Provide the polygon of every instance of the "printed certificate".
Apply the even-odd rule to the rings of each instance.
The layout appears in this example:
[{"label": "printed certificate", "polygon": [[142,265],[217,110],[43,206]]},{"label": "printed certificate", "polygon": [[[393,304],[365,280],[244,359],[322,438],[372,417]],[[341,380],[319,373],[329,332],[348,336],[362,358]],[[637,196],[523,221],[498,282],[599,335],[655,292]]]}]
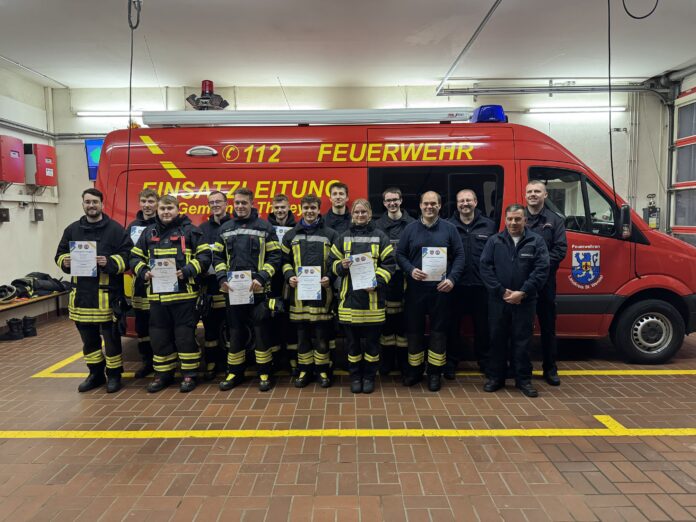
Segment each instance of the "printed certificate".
[{"label": "printed certificate", "polygon": [[373,288],[377,287],[377,282],[372,255],[369,253],[350,255],[352,263],[349,267],[352,286],[354,290]]},{"label": "printed certificate", "polygon": [[422,247],[422,269],[427,275],[425,281],[442,281],[445,277],[447,269],[447,247]]},{"label": "printed certificate", "polygon": [[97,250],[96,241],[70,241],[69,245],[70,251],[70,275],[80,277],[95,277],[98,275],[96,259],[97,255]]},{"label": "printed certificate", "polygon": [[160,259],[154,259],[150,260],[152,292],[157,294],[162,293],[170,293],[179,291],[176,264],[175,258],[162,258]]},{"label": "printed certificate", "polygon": [[254,303],[254,296],[251,289],[252,279],[251,271],[231,271],[227,273],[229,290],[229,301],[230,305],[245,305]]},{"label": "printed certificate", "polygon": [[297,273],[298,280],[297,293],[297,298],[302,301],[321,300],[321,266],[305,266],[303,267],[299,267]]}]

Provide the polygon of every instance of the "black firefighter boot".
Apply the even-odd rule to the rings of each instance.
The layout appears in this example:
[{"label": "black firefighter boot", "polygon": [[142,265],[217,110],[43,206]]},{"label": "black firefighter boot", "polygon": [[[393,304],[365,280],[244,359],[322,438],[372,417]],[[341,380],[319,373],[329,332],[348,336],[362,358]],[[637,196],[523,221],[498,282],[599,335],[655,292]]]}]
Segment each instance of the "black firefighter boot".
[{"label": "black firefighter boot", "polygon": [[23,326],[23,331],[24,337],[30,337],[37,336],[36,323],[36,317],[32,317],[24,316],[22,320]]},{"label": "black firefighter boot", "polygon": [[24,338],[23,327],[22,320],[18,319],[9,319],[7,321],[8,331],[0,337],[0,341],[7,341],[20,340]]},{"label": "black firefighter boot", "polygon": [[106,383],[106,378],[104,373],[105,367],[105,363],[100,363],[102,364],[97,364],[89,368],[90,372],[86,379],[78,386],[78,392],[83,393],[99,387]]}]

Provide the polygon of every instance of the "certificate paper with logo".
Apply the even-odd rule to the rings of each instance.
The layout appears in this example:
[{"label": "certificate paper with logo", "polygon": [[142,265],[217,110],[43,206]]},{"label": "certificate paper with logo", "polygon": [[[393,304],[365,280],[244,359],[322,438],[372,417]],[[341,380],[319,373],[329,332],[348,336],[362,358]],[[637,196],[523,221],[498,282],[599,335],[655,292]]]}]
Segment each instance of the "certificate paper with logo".
[{"label": "certificate paper with logo", "polygon": [[230,305],[245,305],[254,303],[254,296],[251,289],[252,279],[251,271],[228,271],[229,301]]},{"label": "certificate paper with logo", "polygon": [[354,290],[373,288],[377,287],[377,282],[372,255],[369,253],[350,255],[352,263],[349,267],[352,286]]},{"label": "certificate paper with logo", "polygon": [[159,259],[150,259],[152,293],[168,293],[177,292],[179,288],[178,285],[176,262],[174,258],[163,258]]},{"label": "certificate paper with logo", "polygon": [[98,275],[96,262],[97,252],[96,241],[69,241],[70,255],[70,275],[80,277],[95,277]]},{"label": "certificate paper with logo", "polygon": [[425,281],[442,281],[445,277],[447,269],[447,247],[422,247],[422,269],[427,275]]},{"label": "certificate paper with logo", "polygon": [[304,266],[298,268],[297,275],[298,279],[297,294],[298,299],[304,301],[321,300],[321,266]]}]

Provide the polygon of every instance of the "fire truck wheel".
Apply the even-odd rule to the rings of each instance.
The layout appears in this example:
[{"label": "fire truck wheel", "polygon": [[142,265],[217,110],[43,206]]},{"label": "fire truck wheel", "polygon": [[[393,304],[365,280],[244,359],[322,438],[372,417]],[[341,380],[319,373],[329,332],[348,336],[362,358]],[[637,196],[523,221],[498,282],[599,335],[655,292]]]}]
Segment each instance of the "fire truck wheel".
[{"label": "fire truck wheel", "polygon": [[622,311],[616,323],[616,327],[612,339],[629,362],[641,364],[658,364],[666,362],[677,352],[683,343],[685,332],[684,320],[675,307],[664,301],[651,299],[634,303]]}]

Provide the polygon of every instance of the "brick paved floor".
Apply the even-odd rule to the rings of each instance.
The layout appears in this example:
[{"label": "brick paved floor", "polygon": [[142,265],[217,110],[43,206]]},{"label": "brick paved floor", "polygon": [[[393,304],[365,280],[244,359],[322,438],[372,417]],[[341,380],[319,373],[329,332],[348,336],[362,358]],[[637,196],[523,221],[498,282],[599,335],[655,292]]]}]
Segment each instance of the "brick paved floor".
[{"label": "brick paved floor", "polygon": [[[548,520],[696,520],[696,437],[346,437],[122,439],[0,439],[0,518],[10,520],[146,520],[345,521]],[[101,389],[85,394],[75,392],[80,378],[30,378],[38,372],[79,351],[79,336],[67,319],[40,325],[38,338],[0,344],[0,430],[63,430],[355,429],[398,429],[601,428],[594,415],[609,415],[628,428],[696,428],[696,375],[564,377],[561,388],[552,388],[537,380],[541,397],[528,400],[511,387],[494,395],[481,392],[482,377],[466,376],[446,382],[438,395],[419,387],[402,388],[394,377],[384,380],[372,396],[350,394],[344,378],[327,391],[314,386],[297,391],[285,376],[270,393],[259,393],[253,381],[229,392],[219,392],[216,385],[203,384],[186,396],[173,387],[153,396],[145,392],[146,381],[127,380],[124,390],[109,396]],[[560,369],[628,369],[603,342],[562,343],[564,358]],[[691,337],[671,364],[646,369],[696,369],[696,338]],[[127,368],[135,367],[135,343],[126,340]],[[84,364],[77,360],[56,372],[83,372]]]}]

